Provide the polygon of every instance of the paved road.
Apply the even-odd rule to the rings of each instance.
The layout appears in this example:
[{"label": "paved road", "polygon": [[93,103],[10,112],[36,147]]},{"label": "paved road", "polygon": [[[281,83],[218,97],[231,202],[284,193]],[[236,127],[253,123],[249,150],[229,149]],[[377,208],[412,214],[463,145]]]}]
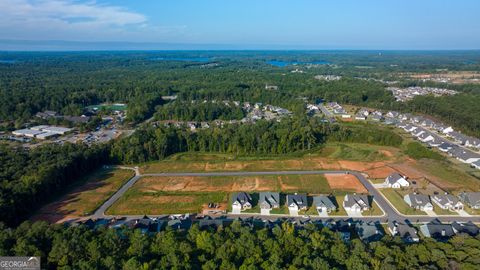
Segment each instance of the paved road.
[{"label": "paved road", "polygon": [[[132,186],[142,177],[151,176],[177,177],[188,176],[198,177],[207,176],[247,176],[270,175],[304,175],[327,174],[351,174],[358,178],[361,183],[365,186],[369,194],[373,196],[375,202],[381,207],[385,214],[383,216],[369,217],[355,217],[354,220],[375,221],[385,223],[391,220],[403,221],[408,219],[411,223],[423,223],[431,221],[437,218],[443,222],[454,222],[452,221],[464,222],[471,221],[476,223],[480,223],[480,216],[464,217],[456,215],[435,217],[423,216],[406,216],[399,213],[373,185],[373,184],[364,177],[360,172],[354,171],[314,170],[316,171],[271,171],[249,172],[210,172],[206,173],[196,172],[174,173],[162,173],[140,174],[138,168],[120,167],[122,168],[135,170],[136,174],[101,206],[88,218],[99,218],[110,217],[105,215],[105,211],[122,196]],[[305,217],[293,217],[286,215],[269,215],[271,216],[256,214],[227,214],[230,218],[239,217],[247,218],[251,217],[260,218],[268,220],[272,220],[280,218],[299,219],[305,219]],[[332,216],[328,217],[311,216],[307,219],[316,220],[336,220],[345,219],[349,217]],[[143,217],[139,215],[125,216],[130,219]],[[162,217],[160,216],[151,216],[154,217]]]}]

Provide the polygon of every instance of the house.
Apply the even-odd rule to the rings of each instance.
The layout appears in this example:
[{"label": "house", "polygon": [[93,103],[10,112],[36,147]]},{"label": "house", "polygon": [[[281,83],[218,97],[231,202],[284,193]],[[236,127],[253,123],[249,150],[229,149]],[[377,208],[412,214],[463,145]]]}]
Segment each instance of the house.
[{"label": "house", "polygon": [[252,199],[250,195],[248,193],[244,192],[239,192],[233,195],[232,204],[232,209],[235,213],[235,209],[237,211],[241,211],[249,209],[253,208],[252,207]]},{"label": "house", "polygon": [[416,130],[417,129],[419,129],[415,126],[411,125],[407,125],[404,129],[406,132],[410,132],[410,133]]},{"label": "house", "polygon": [[307,199],[307,195],[305,194],[298,194],[294,193],[296,194],[288,194],[287,197],[287,205],[290,211],[306,210],[308,205]]},{"label": "house", "polygon": [[395,111],[390,111],[385,115],[390,118],[395,118],[399,117],[399,113]]},{"label": "house", "polygon": [[433,206],[428,195],[413,193],[404,196],[404,200],[410,207],[423,211],[427,210],[433,211]]},{"label": "house", "polygon": [[457,152],[455,156],[458,160],[464,163],[470,164],[474,162],[476,162],[480,160],[480,154],[478,154],[468,150],[462,150],[458,152]]},{"label": "house", "polygon": [[365,115],[357,113],[355,116],[355,120],[366,120],[367,118]]},{"label": "house", "polygon": [[454,131],[452,127],[449,126],[449,127],[444,128],[441,132],[444,134],[448,135],[449,134]]},{"label": "house", "polygon": [[462,202],[466,204],[473,209],[480,209],[480,192],[463,192],[459,194],[459,197]]},{"label": "house", "polygon": [[420,230],[425,237],[430,237],[440,241],[444,240],[444,241],[451,237],[455,235],[452,225],[448,224],[443,224],[437,219],[432,221],[431,222],[420,226]]},{"label": "house", "polygon": [[375,121],[379,122],[383,120],[384,119],[382,115],[380,114],[373,114],[371,118],[374,122]]},{"label": "house", "polygon": [[418,137],[422,134],[426,132],[426,130],[422,128],[418,128],[411,132],[411,133],[413,136]]},{"label": "house", "polygon": [[407,187],[411,184],[407,181],[407,177],[403,176],[398,173],[393,173],[385,179],[385,183],[388,187],[395,188]]},{"label": "house", "polygon": [[460,144],[463,145],[465,144],[468,139],[467,136],[464,135],[458,132],[454,131],[448,134],[449,137],[453,138],[455,142]]},{"label": "house", "polygon": [[432,201],[436,203],[439,207],[443,209],[452,211],[463,210],[463,203],[456,197],[450,194],[437,194],[439,195],[435,195],[432,197]]},{"label": "house", "polygon": [[280,206],[280,194],[277,192],[260,192],[259,197],[259,204],[261,209],[268,209],[279,208]]},{"label": "house", "polygon": [[370,204],[369,200],[368,195],[348,194],[347,194],[344,199],[343,204],[344,209],[347,211],[351,211],[360,212],[365,211],[370,209]]},{"label": "house", "polygon": [[173,228],[171,229],[183,230],[187,230],[191,227],[192,223],[191,219],[172,219],[167,222],[167,226]]},{"label": "house", "polygon": [[377,241],[381,239],[384,235],[383,231],[380,225],[380,224],[372,222],[360,222],[355,226],[355,230],[359,238],[363,241],[368,243],[369,242]]},{"label": "house", "polygon": [[33,138],[34,138],[38,135],[44,133],[43,131],[40,131],[28,129],[20,129],[22,130],[17,130],[12,132],[13,135],[18,136]]},{"label": "house", "polygon": [[322,213],[331,213],[329,212],[334,211],[337,209],[335,204],[333,200],[335,200],[329,196],[325,195],[321,195],[313,197],[313,206],[316,207],[317,210],[319,214]]},{"label": "house", "polygon": [[451,144],[446,142],[444,142],[438,146],[438,149],[441,151],[446,153],[447,152],[455,146]]},{"label": "house", "polygon": [[419,141],[426,143],[427,143],[434,140],[435,139],[429,132],[425,132],[421,134],[418,137]]},{"label": "house", "polygon": [[346,242],[350,241],[351,237],[351,233],[355,226],[351,223],[347,221],[343,220],[338,220],[340,221],[335,221],[326,225],[329,229],[338,233],[339,233],[343,241]]},{"label": "house", "polygon": [[477,169],[480,169],[480,159],[479,161],[473,162],[472,161],[471,166]]},{"label": "house", "polygon": [[404,242],[410,243],[417,242],[419,241],[419,237],[417,232],[415,228],[406,224],[401,223],[394,221],[389,221],[388,224],[388,229],[392,235],[393,236],[398,236],[402,238]]},{"label": "house", "polygon": [[457,234],[467,234],[471,236],[475,236],[479,234],[479,227],[472,222],[471,221],[464,223],[459,223],[455,221],[452,224],[453,231]]}]

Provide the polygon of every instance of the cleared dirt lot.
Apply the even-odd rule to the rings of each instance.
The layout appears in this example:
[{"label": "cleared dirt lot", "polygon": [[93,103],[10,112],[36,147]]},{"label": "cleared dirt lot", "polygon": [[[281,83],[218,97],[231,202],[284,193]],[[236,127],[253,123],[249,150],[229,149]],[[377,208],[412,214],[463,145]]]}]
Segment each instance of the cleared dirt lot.
[{"label": "cleared dirt lot", "polygon": [[130,170],[120,170],[102,169],[89,176],[83,181],[75,186],[71,186],[69,192],[55,201],[42,207],[31,219],[34,220],[43,220],[52,223],[59,223],[68,219],[79,218],[92,212],[106,200],[128,180],[134,175],[134,172]]},{"label": "cleared dirt lot", "polygon": [[[139,180],[123,197],[107,210],[107,214],[116,215],[137,214],[135,215],[151,214],[196,213],[201,212],[207,203],[218,203],[225,206],[229,204],[228,197],[234,192],[244,191],[254,193],[265,191],[277,191],[286,193],[303,192],[310,194],[320,194],[354,192],[363,192],[366,190],[353,175],[337,177],[330,177],[329,181],[324,175],[268,175],[266,176],[239,176],[217,177],[145,177]],[[330,181],[334,181],[335,189],[330,185]]]},{"label": "cleared dirt lot", "polygon": [[367,193],[366,189],[355,176],[349,174],[345,175],[329,174],[325,174],[325,176],[327,180],[330,187],[335,190],[352,190],[359,193]]}]

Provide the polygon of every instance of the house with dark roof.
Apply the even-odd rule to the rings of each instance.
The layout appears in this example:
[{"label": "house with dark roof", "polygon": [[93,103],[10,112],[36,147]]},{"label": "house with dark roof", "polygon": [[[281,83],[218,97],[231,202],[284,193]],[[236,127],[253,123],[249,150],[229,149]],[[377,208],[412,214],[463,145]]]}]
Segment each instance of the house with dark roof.
[{"label": "house with dark roof", "polygon": [[279,208],[280,206],[280,194],[277,192],[260,192],[259,197],[259,204],[261,209],[268,209]]},{"label": "house with dark roof", "polygon": [[411,184],[407,181],[407,177],[405,176],[403,176],[398,173],[394,173],[390,175],[385,179],[385,183],[388,187],[395,188],[407,187]]},{"label": "house with dark roof", "polygon": [[478,154],[469,150],[461,149],[459,150],[461,151],[457,151],[454,156],[455,158],[464,163],[470,164],[474,162],[476,162],[480,160],[480,154]]},{"label": "house with dark roof", "polygon": [[296,194],[288,194],[287,197],[287,205],[290,211],[293,211],[306,210],[308,206],[307,195],[305,194],[298,194],[294,193]]},{"label": "house with dark roof", "polygon": [[351,237],[351,232],[355,229],[355,225],[350,222],[343,220],[337,220],[339,221],[329,222],[326,226],[326,227],[335,232],[339,233],[343,241],[347,242],[350,241]]},{"label": "house with dark roof", "polygon": [[459,197],[461,201],[469,206],[470,208],[475,209],[480,209],[480,192],[463,192],[459,194]]},{"label": "house with dark roof", "polygon": [[408,224],[400,223],[396,221],[389,221],[388,224],[388,229],[392,236],[397,236],[401,237],[403,241],[408,243],[417,242],[419,241],[419,237],[416,229]]},{"label": "house with dark roof", "polygon": [[452,224],[453,231],[457,234],[467,234],[471,236],[475,236],[479,234],[479,227],[472,222],[471,221],[464,223],[460,223],[455,221]]},{"label": "house with dark roof", "polygon": [[433,206],[428,195],[413,193],[404,196],[404,200],[410,207],[423,211],[427,210],[428,211],[433,211]]},{"label": "house with dark roof", "polygon": [[480,160],[472,163],[471,162],[471,166],[477,169],[480,169]]},{"label": "house with dark roof", "polygon": [[250,195],[248,193],[244,192],[237,192],[239,193],[235,193],[232,197],[232,209],[234,212],[237,211],[241,211],[249,209],[253,208],[252,207],[252,199]]},{"label": "house with dark roof", "polygon": [[420,226],[420,230],[425,237],[430,237],[440,241],[445,241],[454,236],[456,234],[455,233],[451,224],[444,224],[442,223],[437,219],[425,224]]},{"label": "house with dark roof", "polygon": [[433,202],[437,204],[441,209],[453,211],[463,210],[464,206],[462,202],[460,202],[459,198],[456,197],[451,194],[438,194],[431,197]]},{"label": "house with dark roof", "polygon": [[370,203],[368,195],[356,194],[348,194],[344,197],[343,206],[346,211],[352,211],[359,212],[366,211],[370,209]]},{"label": "house with dark roof", "polygon": [[451,144],[446,142],[442,142],[444,143],[441,143],[438,147],[439,150],[446,153],[447,152],[455,146]]},{"label": "house with dark roof", "polygon": [[322,213],[329,213],[336,210],[336,206],[334,202],[335,199],[327,195],[319,195],[313,197],[313,205],[317,210],[319,214]]},{"label": "house with dark roof", "polygon": [[355,226],[355,230],[359,238],[363,241],[368,243],[369,242],[377,241],[381,239],[384,235],[384,234],[383,230],[380,224],[373,222],[360,222]]}]

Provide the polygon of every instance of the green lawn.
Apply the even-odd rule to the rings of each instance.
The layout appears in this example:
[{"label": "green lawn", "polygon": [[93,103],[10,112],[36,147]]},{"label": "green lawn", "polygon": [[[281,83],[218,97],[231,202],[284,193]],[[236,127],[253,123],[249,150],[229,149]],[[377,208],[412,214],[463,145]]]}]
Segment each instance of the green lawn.
[{"label": "green lawn", "polygon": [[343,201],[345,196],[343,195],[336,195],[335,197],[337,204],[337,211],[332,212],[328,215],[333,216],[347,216],[347,214],[344,208],[343,207]]},{"label": "green lawn", "polygon": [[422,211],[411,208],[403,199],[403,195],[396,190],[394,189],[387,188],[385,189],[380,189],[380,191],[394,206],[399,212],[405,215],[426,215],[426,213]]},{"label": "green lawn", "polygon": [[439,207],[434,203],[433,202],[434,208],[434,212],[438,215],[458,215],[458,213],[456,212],[451,211],[447,210],[445,210]]},{"label": "green lawn", "polygon": [[383,212],[376,202],[372,202],[372,208],[371,206],[370,210],[362,212],[362,215],[365,216],[380,216],[384,214]]},{"label": "green lawn", "polygon": [[221,192],[145,192],[138,191],[134,189],[130,189],[115,203],[107,211],[107,215],[150,215],[171,214],[194,213],[200,213],[202,209],[202,205],[212,202],[219,203],[227,203],[228,194]]}]

